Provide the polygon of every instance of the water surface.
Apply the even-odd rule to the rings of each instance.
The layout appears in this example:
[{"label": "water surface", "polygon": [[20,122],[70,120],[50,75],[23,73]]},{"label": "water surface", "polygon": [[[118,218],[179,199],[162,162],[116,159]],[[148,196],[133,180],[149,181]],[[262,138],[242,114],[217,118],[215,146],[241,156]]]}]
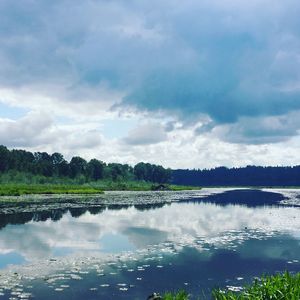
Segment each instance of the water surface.
[{"label": "water surface", "polygon": [[201,293],[209,295],[212,288],[218,286],[224,288],[237,289],[257,276],[288,270],[292,272],[300,272],[300,225],[299,194],[297,190],[245,190],[211,189],[192,192],[110,193],[104,197],[87,201],[49,201],[40,209],[36,209],[37,203],[28,203],[22,207],[3,206],[0,215],[0,299],[29,299],[33,296],[37,299],[146,299],[150,293],[184,288],[195,296]]}]

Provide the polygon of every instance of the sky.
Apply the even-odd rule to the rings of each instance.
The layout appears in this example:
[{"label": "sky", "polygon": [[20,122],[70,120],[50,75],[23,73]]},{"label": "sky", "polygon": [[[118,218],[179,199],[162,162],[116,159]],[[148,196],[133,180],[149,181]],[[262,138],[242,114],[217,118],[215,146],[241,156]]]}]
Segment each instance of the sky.
[{"label": "sky", "polygon": [[299,165],[298,155],[300,148],[300,0],[254,0],[247,2],[240,0],[155,0],[151,1],[91,0],[0,0],[0,143],[11,149],[16,148],[34,151],[60,152],[68,159],[78,154],[86,159],[96,158],[104,161],[134,164],[140,161],[154,163],[173,168],[210,168],[218,166],[233,167],[251,165]]}]

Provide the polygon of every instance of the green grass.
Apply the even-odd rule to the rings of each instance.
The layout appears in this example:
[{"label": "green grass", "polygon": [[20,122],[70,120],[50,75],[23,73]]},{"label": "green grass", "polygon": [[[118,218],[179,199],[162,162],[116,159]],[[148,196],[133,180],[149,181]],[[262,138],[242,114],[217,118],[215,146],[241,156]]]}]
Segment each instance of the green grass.
[{"label": "green grass", "polygon": [[[5,183],[0,184],[0,196],[16,196],[34,194],[96,194],[103,193],[103,191],[150,191],[154,189],[155,185],[152,183],[140,181],[99,181],[95,182],[80,184],[33,184],[11,183]],[[190,187],[185,187],[169,185],[166,187],[170,190],[177,191],[191,189]]]},{"label": "green grass", "polygon": [[16,196],[34,194],[99,194],[104,192],[100,189],[95,187],[79,185],[56,185],[38,184],[34,185],[14,184],[0,184],[0,196]]},{"label": "green grass", "polygon": [[[90,183],[91,186],[99,188],[105,191],[123,191],[121,190],[128,191],[150,191],[155,190],[155,188],[160,184],[155,184],[150,182],[140,181],[117,181],[105,180],[101,180],[99,181]],[[192,190],[196,190],[201,189],[197,187],[185,186],[178,186],[174,185],[164,184],[167,190],[174,191]]]},{"label": "green grass", "polygon": [[221,290],[215,290],[213,293],[214,299],[219,300],[265,300],[269,299],[278,300],[300,300],[300,273],[293,276],[287,272],[283,274],[279,274],[272,276],[265,276],[260,279],[262,280],[255,280],[251,286],[245,287],[243,291],[239,293],[235,293],[230,291],[225,292]]},{"label": "green grass", "polygon": [[93,187],[99,188],[105,191],[150,191],[152,188],[152,183],[141,181],[126,181],[118,180],[120,181],[104,180],[100,180],[95,182],[92,182],[89,184]]},{"label": "green grass", "polygon": [[[300,300],[300,273],[295,274],[297,275],[292,275],[287,272],[283,274],[279,274],[272,276],[264,276],[259,280],[255,280],[252,285],[244,287],[244,288],[241,292],[223,291],[225,290],[215,289],[212,293],[212,298],[216,300]],[[189,298],[188,294],[182,290],[177,293],[167,293],[161,298],[164,300],[188,300]]]},{"label": "green grass", "polygon": [[170,189],[170,190],[175,191],[190,190],[201,190],[201,187],[196,186],[192,186],[176,185],[171,185],[173,184],[169,185]]},{"label": "green grass", "polygon": [[[28,194],[96,194],[102,191],[148,191],[155,190],[156,184],[149,182],[133,180],[116,180],[108,179],[91,182],[87,182],[83,176],[73,179],[65,177],[47,177],[39,175],[34,175],[30,173],[16,172],[7,172],[9,173],[0,174],[0,196],[14,196]],[[186,190],[194,190],[200,188],[188,186],[165,185],[167,190],[177,191]]]},{"label": "green grass", "polygon": [[180,291],[176,293],[173,293],[169,292],[165,293],[163,297],[163,300],[187,300],[189,299],[188,296],[187,292],[186,292],[183,290]]}]

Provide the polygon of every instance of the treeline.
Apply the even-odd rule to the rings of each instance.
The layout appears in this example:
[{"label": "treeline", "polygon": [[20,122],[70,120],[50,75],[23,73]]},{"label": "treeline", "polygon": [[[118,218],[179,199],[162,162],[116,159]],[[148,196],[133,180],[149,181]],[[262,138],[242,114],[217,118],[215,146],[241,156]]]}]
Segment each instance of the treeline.
[{"label": "treeline", "polygon": [[69,162],[59,153],[48,154],[47,152],[38,152],[32,153],[28,151],[15,149],[11,150],[7,149],[7,147],[0,145],[0,175],[10,172],[19,172],[48,177],[55,177],[75,179],[79,178],[83,181],[111,180],[115,181],[120,180],[140,180],[158,183],[166,183],[170,181],[171,177],[171,170],[163,168],[162,166],[141,162],[133,167],[127,164],[111,163],[106,164],[106,163],[96,159],[92,159],[88,161],[78,156],[74,156]]},{"label": "treeline", "polygon": [[247,167],[237,168],[232,168],[220,167],[212,169],[196,170],[185,170],[181,169],[172,171],[172,183],[180,185],[209,186],[300,186],[300,166],[288,167],[272,167],[248,166]]}]

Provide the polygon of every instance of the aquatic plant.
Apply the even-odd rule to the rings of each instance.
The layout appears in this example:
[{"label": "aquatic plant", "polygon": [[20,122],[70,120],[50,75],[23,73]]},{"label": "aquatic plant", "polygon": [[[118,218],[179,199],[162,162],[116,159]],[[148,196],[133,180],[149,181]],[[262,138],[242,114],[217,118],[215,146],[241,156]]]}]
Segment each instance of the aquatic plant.
[{"label": "aquatic plant", "polygon": [[283,274],[279,274],[272,276],[263,276],[260,280],[256,279],[253,284],[249,286],[244,288],[241,292],[235,293],[237,292],[217,290],[213,291],[213,297],[217,300],[266,300],[270,299],[279,300],[295,300],[300,299],[300,273],[292,275],[287,272]]},{"label": "aquatic plant", "polygon": [[182,290],[178,291],[180,292],[174,293],[168,292],[164,294],[163,298],[161,299],[166,300],[188,300],[189,298],[188,293],[186,291]]},{"label": "aquatic plant", "polygon": [[[234,291],[218,289],[213,290],[212,294],[212,298],[216,300],[283,300],[296,300],[300,299],[300,273],[293,275],[287,272],[281,274],[277,274],[273,276],[264,276],[260,279],[256,279],[250,286],[246,286],[239,291]],[[182,290],[177,293],[167,293],[163,296],[163,300],[188,300],[189,298],[188,294]]]}]

